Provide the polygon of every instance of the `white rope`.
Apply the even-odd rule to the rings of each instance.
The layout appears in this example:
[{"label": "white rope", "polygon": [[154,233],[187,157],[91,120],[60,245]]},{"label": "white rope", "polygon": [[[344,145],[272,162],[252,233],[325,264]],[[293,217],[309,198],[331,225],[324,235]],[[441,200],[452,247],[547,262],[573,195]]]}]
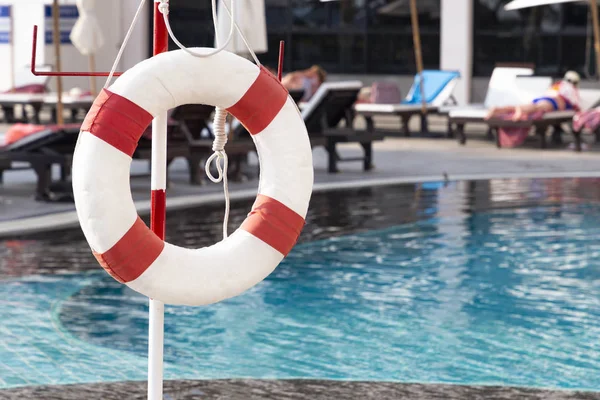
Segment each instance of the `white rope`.
[{"label": "white rope", "polygon": [[[225,213],[223,227],[223,239],[228,237],[227,229],[230,209],[230,201],[228,187],[228,158],[224,148],[227,142],[227,135],[225,131],[225,125],[228,111],[216,106],[213,127],[215,137],[212,148],[214,152],[207,160],[205,166],[205,171],[208,177],[212,182],[217,183],[223,181],[225,198]],[[212,56],[224,50],[230,44],[236,29],[257,65],[261,65],[255,53],[250,46],[241,30],[235,20],[235,0],[232,0],[231,9],[228,6],[225,1],[221,2],[231,19],[231,24],[228,37],[224,43],[219,43],[218,21],[216,0],[212,0],[212,15],[215,32],[215,41],[217,48],[210,52],[201,54],[189,49],[178,40],[172,31],[168,17],[169,13],[169,0],[158,0],[160,3],[158,7],[159,11],[163,14],[163,18],[170,37],[177,46],[187,53],[195,57],[204,58]],[[210,170],[211,165],[214,160],[218,173],[217,177],[213,176]]]},{"label": "white rope", "polygon": [[[223,237],[227,238],[228,235],[227,230],[230,208],[230,200],[228,188],[228,179],[227,175],[228,167],[228,158],[224,148],[227,142],[227,135],[225,132],[225,126],[227,115],[227,111],[216,106],[213,128],[215,137],[212,148],[214,152],[208,159],[205,166],[205,170],[207,175],[212,182],[217,183],[223,181],[225,198],[225,213],[223,227]],[[169,21],[169,0],[154,0],[159,3],[158,9],[163,15],[164,21],[170,37],[177,46],[189,54],[196,57],[203,58],[212,56],[224,50],[232,40],[235,31],[236,29],[257,65],[261,65],[255,53],[250,46],[241,30],[235,20],[235,0],[232,0],[231,9],[228,6],[225,1],[221,2],[231,19],[231,25],[229,34],[227,40],[220,46],[219,42],[216,0],[212,0],[212,15],[215,28],[215,41],[218,47],[214,51],[202,54],[194,52],[186,47],[177,39],[172,30]],[[144,7],[146,0],[141,0],[136,13],[121,46],[106,82],[104,88],[109,86],[120,61],[121,57]],[[218,173],[217,177],[213,176],[210,170],[210,166],[214,160]]]},{"label": "white rope", "polygon": [[133,19],[128,31],[124,39],[113,65],[109,75],[105,83],[104,88],[108,88],[120,61],[125,48],[130,38],[134,28],[138,20],[141,15],[143,9],[146,2],[146,0],[141,0],[140,4]]},{"label": "white rope", "polygon": [[[230,200],[228,188],[228,157],[224,149],[228,138],[225,129],[225,124],[227,116],[227,110],[216,107],[213,128],[215,137],[212,148],[214,152],[207,160],[205,166],[205,171],[210,180],[215,183],[223,181],[225,200],[225,213],[223,225],[223,237],[224,239],[228,237],[227,228],[230,209]],[[210,166],[214,159],[218,173],[218,177],[214,177],[210,170]],[[221,159],[223,162],[223,167],[221,167]]]},{"label": "white rope", "polygon": [[[238,32],[242,40],[248,49],[256,64],[260,66],[261,64],[252,48],[250,47],[248,42],[235,20],[235,0],[232,0],[231,9],[228,6],[225,1],[221,2],[231,19],[231,24],[229,34],[227,40],[213,51],[208,53],[196,53],[185,46],[177,39],[172,30],[168,19],[169,9],[169,0],[160,0],[159,10],[163,15],[164,21],[170,36],[174,43],[181,49],[193,56],[201,58],[209,57],[223,51],[229,44],[233,38],[234,31]],[[218,34],[217,7],[216,0],[212,0],[212,10],[213,22],[215,26],[215,41],[218,42]]]}]

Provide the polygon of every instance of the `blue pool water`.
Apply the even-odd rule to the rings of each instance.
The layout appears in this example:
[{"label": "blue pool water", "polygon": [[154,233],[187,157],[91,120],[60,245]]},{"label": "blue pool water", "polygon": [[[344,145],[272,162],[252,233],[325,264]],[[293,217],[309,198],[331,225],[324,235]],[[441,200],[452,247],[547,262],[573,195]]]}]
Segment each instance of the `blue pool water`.
[{"label": "blue pool water", "polygon": [[[268,279],[242,296],[208,307],[166,307],[165,378],[309,378],[535,386],[600,390],[600,206],[578,204],[572,205],[523,208],[428,220],[298,245],[280,267]],[[47,383],[51,384],[139,379],[146,378],[147,300],[116,282],[101,271],[74,275],[36,276],[0,281],[0,334],[4,341],[0,351],[0,387]]]}]

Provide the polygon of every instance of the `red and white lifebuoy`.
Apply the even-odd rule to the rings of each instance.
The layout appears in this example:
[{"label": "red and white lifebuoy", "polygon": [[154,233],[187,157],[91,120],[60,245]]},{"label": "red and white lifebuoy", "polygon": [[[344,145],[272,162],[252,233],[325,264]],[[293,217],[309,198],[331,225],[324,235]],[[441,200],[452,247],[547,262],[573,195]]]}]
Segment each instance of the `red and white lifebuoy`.
[{"label": "red and white lifebuoy", "polygon": [[[83,124],[74,155],[72,179],[76,206],[81,227],[94,254],[104,269],[116,279],[148,297],[171,304],[199,305],[213,303],[239,294],[258,283],[270,274],[294,246],[303,227],[312,190],[313,170],[311,147],[303,120],[295,104],[286,91],[272,74],[244,59],[225,51],[207,58],[195,58],[181,51],[173,51],[145,60],[125,73],[107,90],[103,90],[94,103]],[[139,138],[154,117],[176,106],[195,103],[213,105],[226,109],[238,119],[252,135],[259,156],[261,173],[257,198],[249,215],[239,228],[226,239],[212,246],[199,249],[185,249],[162,241],[143,222],[137,214],[130,190],[130,166]],[[212,49],[194,49],[198,52],[208,52]]]}]

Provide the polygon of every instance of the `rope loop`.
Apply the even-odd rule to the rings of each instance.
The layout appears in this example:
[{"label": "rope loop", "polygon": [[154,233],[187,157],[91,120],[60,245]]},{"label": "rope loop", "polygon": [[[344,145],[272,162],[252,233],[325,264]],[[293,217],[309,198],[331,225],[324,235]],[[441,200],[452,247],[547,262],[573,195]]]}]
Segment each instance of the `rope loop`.
[{"label": "rope loop", "polygon": [[[228,237],[227,229],[230,210],[230,199],[228,187],[228,179],[227,175],[228,167],[228,157],[225,151],[215,151],[208,159],[205,166],[205,170],[208,177],[212,182],[216,183],[223,182],[223,187],[225,198],[225,212],[223,224],[223,237],[224,239]],[[211,173],[210,168],[211,164],[214,160],[219,175],[216,177]],[[220,165],[222,160],[223,166]]]},{"label": "rope loop", "polygon": [[[218,183],[226,179],[227,170],[228,166],[228,157],[225,151],[215,151],[207,160],[205,167],[205,171],[209,179],[214,183]],[[210,167],[214,160],[217,170],[218,174],[216,178],[210,170]],[[223,165],[221,167],[221,160]]]},{"label": "rope loop", "polygon": [[[228,112],[226,110],[220,107],[216,107],[213,125],[214,139],[212,149],[214,152],[207,160],[205,166],[205,171],[209,179],[214,183],[218,183],[222,181],[224,186],[225,202],[225,213],[223,227],[223,237],[227,239],[227,228],[229,216],[230,202],[228,187],[228,178],[227,174],[228,168],[228,157],[224,148],[227,142],[228,137],[225,131],[225,125]],[[218,173],[219,174],[215,177],[210,170],[210,167],[214,160]]]},{"label": "rope loop", "polygon": [[[215,113],[214,126],[215,137],[212,148],[214,152],[208,159],[205,166],[205,170],[208,177],[212,182],[217,183],[223,181],[225,197],[225,214],[223,228],[223,238],[228,237],[227,229],[230,207],[230,203],[227,174],[228,166],[228,158],[224,148],[227,142],[227,136],[225,132],[225,124],[227,115],[227,111],[217,106]],[[162,13],[164,21],[170,37],[182,50],[193,56],[203,58],[212,56],[224,50],[230,43],[236,30],[245,44],[257,65],[261,65],[256,55],[250,46],[235,20],[235,0],[231,0],[231,10],[225,1],[221,2],[231,19],[231,26],[227,40],[221,45],[211,52],[204,54],[197,53],[189,49],[179,42],[172,31],[169,21],[169,0],[153,0],[158,3],[158,11]],[[136,24],[141,17],[146,1],[147,0],[140,0],[139,6],[114,62],[110,73],[105,83],[104,88],[108,88]],[[216,43],[218,44],[218,32],[217,9],[216,0],[212,0],[212,15],[215,28]],[[214,160],[218,173],[216,177],[211,173],[210,167]]]}]

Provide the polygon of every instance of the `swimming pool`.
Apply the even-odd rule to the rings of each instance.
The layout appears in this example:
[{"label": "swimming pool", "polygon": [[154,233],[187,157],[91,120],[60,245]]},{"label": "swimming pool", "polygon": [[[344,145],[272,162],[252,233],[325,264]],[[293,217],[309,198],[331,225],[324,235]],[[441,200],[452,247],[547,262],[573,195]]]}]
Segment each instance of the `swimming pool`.
[{"label": "swimming pool", "polygon": [[[207,307],[166,307],[165,375],[166,379],[259,378],[305,378],[530,386],[600,390],[600,345],[596,342],[600,332],[600,205],[594,202],[596,181],[539,180],[518,182],[507,181],[395,187],[315,195],[313,213],[301,243],[267,280],[240,297]],[[141,379],[146,378],[147,308],[146,299],[118,284],[82,256],[86,244],[73,231],[65,248],[74,249],[62,262],[70,260],[77,273],[48,273],[47,262],[30,254],[56,244],[56,238],[34,238],[23,244],[20,252],[10,253],[4,243],[3,255],[12,254],[10,267],[3,261],[4,280],[0,284],[2,335],[6,339],[0,353],[0,387]],[[182,233],[199,212],[186,211],[169,217],[179,241],[200,242]],[[217,235],[219,210],[215,208],[199,220]],[[25,260],[37,265],[28,275],[14,273]],[[247,205],[244,201],[235,208],[243,210]],[[233,218],[242,218],[242,210]]]}]

